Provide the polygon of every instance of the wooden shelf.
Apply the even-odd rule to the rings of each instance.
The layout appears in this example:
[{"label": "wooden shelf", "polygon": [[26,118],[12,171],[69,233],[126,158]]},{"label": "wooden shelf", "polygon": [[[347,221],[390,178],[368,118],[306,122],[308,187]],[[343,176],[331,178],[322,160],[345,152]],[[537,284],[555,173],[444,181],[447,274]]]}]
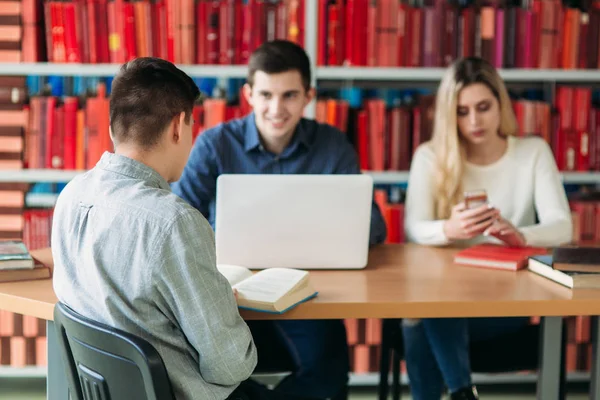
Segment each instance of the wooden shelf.
[{"label": "wooden shelf", "polygon": [[[316,74],[317,79],[338,80],[410,81],[420,82],[429,81],[439,81],[446,70],[445,68],[423,68],[385,67],[317,67]],[[541,69],[499,69],[498,72],[505,81],[510,82],[600,82],[600,70],[583,70]]]},{"label": "wooden shelf", "polygon": [[34,208],[51,208],[55,206],[57,198],[58,198],[58,194],[48,193],[28,193],[26,196],[25,203],[27,207]]},{"label": "wooden shelf", "polygon": [[[12,75],[19,76],[32,75],[49,76],[53,75],[80,76],[114,76],[120,67],[120,64],[92,64],[70,63],[0,63],[0,75]],[[192,77],[222,77],[226,78],[245,77],[247,73],[247,66],[243,65],[178,65],[178,67]]]},{"label": "wooden shelf", "polygon": [[[446,69],[440,68],[372,67],[352,67],[337,66],[333,67],[317,67],[315,73],[316,79],[334,80],[415,81],[439,81]],[[0,63],[0,75],[14,75],[18,76],[33,75],[47,76],[54,75],[79,76],[115,76],[121,64],[42,63]],[[600,82],[600,70],[527,69],[498,69],[500,75],[508,82],[542,82],[546,81],[559,82]],[[177,65],[184,71],[194,77],[243,78],[247,76],[247,65]]]},{"label": "wooden shelf", "polygon": [[60,170],[44,169],[23,169],[21,170],[8,170],[0,171],[0,182],[38,183],[45,182],[68,182],[76,176],[85,171]]},{"label": "wooden shelf", "polygon": [[[22,182],[26,183],[49,182],[67,182],[84,171],[50,170],[52,169],[24,169],[22,170],[16,170],[0,171],[0,182]],[[375,184],[397,184],[406,183],[409,175],[408,171],[384,171],[380,172],[374,171],[364,171],[362,172],[373,177]],[[567,172],[561,174],[563,182],[569,184],[600,184],[600,172]]]},{"label": "wooden shelf", "polygon": [[[407,183],[409,174],[408,171],[384,171],[380,172],[370,171],[363,171],[363,173],[368,174],[372,176],[375,184],[390,184]],[[600,184],[600,172],[566,172],[561,174],[562,181],[567,184]]]},{"label": "wooden shelf", "polygon": [[0,378],[46,378],[47,374],[47,367],[35,366],[18,367],[0,366]]}]

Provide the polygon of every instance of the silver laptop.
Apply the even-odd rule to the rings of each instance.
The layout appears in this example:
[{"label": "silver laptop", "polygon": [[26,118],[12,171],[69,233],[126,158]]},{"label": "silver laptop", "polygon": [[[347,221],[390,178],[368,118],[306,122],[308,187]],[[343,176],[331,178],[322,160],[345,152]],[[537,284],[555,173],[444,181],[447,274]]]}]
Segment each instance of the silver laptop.
[{"label": "silver laptop", "polygon": [[368,256],[370,224],[373,193],[373,179],[367,175],[272,175],[226,174],[219,176],[217,183],[216,214],[215,227],[217,263],[238,265],[255,269],[276,267],[308,269],[357,269],[366,267]]}]

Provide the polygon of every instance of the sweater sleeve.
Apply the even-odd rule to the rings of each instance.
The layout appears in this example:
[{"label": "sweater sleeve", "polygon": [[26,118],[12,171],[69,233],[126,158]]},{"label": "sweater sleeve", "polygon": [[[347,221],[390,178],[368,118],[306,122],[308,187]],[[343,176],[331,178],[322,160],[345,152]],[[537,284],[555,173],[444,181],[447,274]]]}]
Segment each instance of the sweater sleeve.
[{"label": "sweater sleeve", "polygon": [[408,182],[407,193],[405,204],[405,230],[408,241],[426,245],[440,246],[450,243],[443,231],[443,227],[445,220],[435,220],[435,192],[434,183],[435,163],[434,154],[427,144],[423,144],[417,149],[414,155],[411,165]]},{"label": "sweater sleeve", "polygon": [[535,164],[534,193],[534,203],[539,222],[534,225],[518,228],[523,234],[528,245],[535,246],[555,246],[572,241],[572,221],[567,197],[552,153],[547,143],[540,141],[541,149]]}]

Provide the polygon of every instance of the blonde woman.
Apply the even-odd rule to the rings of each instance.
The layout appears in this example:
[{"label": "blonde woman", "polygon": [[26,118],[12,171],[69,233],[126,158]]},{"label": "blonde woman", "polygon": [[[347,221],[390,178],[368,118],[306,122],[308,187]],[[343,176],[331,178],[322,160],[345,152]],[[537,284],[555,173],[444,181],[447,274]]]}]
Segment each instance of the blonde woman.
[{"label": "blonde woman", "polygon": [[[484,241],[520,246],[553,246],[572,241],[572,225],[568,203],[552,153],[547,143],[539,137],[518,138],[516,121],[505,85],[493,66],[478,57],[457,60],[445,73],[437,93],[432,140],[417,148],[411,165],[406,203],[406,234],[409,241],[434,246],[453,244],[469,245]],[[469,358],[469,341],[483,340],[516,331],[528,322],[527,318],[480,318],[476,319],[428,319],[403,321],[407,368],[413,396],[416,400],[439,400],[446,385],[453,399],[477,399],[477,393],[471,381]],[[466,210],[464,202],[464,191],[486,190],[489,204]]]}]

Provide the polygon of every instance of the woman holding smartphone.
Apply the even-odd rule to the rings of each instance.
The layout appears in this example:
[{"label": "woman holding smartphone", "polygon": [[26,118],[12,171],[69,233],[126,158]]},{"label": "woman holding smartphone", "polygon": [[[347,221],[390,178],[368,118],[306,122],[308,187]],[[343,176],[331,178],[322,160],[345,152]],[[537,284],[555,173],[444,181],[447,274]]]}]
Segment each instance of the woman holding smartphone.
[{"label": "woman holding smartphone", "polygon": [[[516,121],[505,85],[492,65],[480,58],[465,58],[457,61],[447,69],[437,92],[432,139],[417,148],[411,165],[405,209],[405,225],[407,240],[421,244],[437,246],[452,244],[471,245],[484,241],[519,246],[556,246],[572,240],[572,224],[568,202],[550,147],[539,137],[518,138]],[[472,384],[469,357],[469,342],[488,339],[516,331],[529,322],[527,318],[440,319],[403,320],[406,360],[412,395],[415,400],[439,400],[446,385],[453,399],[477,399],[477,391]],[[475,199],[465,199],[465,193],[474,193]]]}]

